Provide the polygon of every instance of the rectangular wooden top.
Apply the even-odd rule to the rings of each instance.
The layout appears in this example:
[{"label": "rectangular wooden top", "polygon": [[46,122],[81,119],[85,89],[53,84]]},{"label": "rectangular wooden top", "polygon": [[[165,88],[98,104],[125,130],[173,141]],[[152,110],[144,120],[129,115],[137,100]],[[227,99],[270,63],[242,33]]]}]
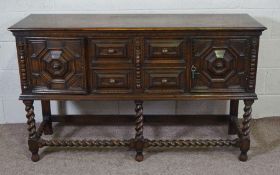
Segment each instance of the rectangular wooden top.
[{"label": "rectangular wooden top", "polygon": [[31,14],[8,29],[12,31],[27,30],[260,30],[262,31],[266,29],[263,25],[247,14]]}]

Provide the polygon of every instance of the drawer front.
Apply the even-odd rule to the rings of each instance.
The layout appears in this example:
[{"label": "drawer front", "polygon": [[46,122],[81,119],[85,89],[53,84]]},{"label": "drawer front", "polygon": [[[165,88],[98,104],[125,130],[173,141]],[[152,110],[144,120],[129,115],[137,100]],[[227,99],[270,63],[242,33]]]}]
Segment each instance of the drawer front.
[{"label": "drawer front", "polygon": [[191,83],[191,91],[194,92],[244,92],[246,87],[247,71],[249,56],[249,50],[248,39],[214,38],[198,38],[192,40],[192,63],[190,67]]},{"label": "drawer front", "polygon": [[183,39],[146,39],[145,42],[145,63],[161,62],[164,61],[167,63],[170,62],[180,63],[184,63],[183,49],[184,41]]},{"label": "drawer front", "polygon": [[92,38],[90,39],[89,40],[89,54],[93,65],[100,63],[132,63],[133,59],[133,57],[132,40],[128,39],[129,38],[122,39],[124,38],[111,39],[101,38],[103,39],[97,38],[98,39]]},{"label": "drawer front", "polygon": [[86,93],[86,81],[84,49],[84,40],[79,38],[74,38],[69,39],[65,38],[59,39],[45,38],[41,38],[32,39],[34,38],[29,38],[27,43],[29,64],[29,68],[31,76],[32,92],[35,93],[64,93],[81,94]]},{"label": "drawer front", "polygon": [[133,82],[133,74],[131,70],[93,70],[92,83],[92,88],[93,86],[92,92],[95,93],[130,93],[132,92]]},{"label": "drawer front", "polygon": [[170,69],[166,70],[162,69],[159,70],[155,69],[147,69],[145,70],[144,71],[144,87],[145,87],[144,91],[148,93],[183,93],[185,88],[185,72],[184,70]]}]

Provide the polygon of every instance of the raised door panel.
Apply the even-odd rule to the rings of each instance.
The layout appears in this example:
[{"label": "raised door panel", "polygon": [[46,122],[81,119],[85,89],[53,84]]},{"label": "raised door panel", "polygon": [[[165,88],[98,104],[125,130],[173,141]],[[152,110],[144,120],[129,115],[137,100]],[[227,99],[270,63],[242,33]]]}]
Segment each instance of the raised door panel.
[{"label": "raised door panel", "polygon": [[84,40],[79,38],[64,38],[60,39],[54,38],[29,38],[27,46],[28,50],[28,56],[31,78],[32,93],[68,93],[81,94],[86,93],[86,73],[85,68],[84,45]]},{"label": "raised door panel", "polygon": [[196,38],[192,40],[192,62],[190,67],[191,83],[191,91],[194,92],[244,92],[246,88],[247,71],[249,56],[249,40],[241,38]]}]

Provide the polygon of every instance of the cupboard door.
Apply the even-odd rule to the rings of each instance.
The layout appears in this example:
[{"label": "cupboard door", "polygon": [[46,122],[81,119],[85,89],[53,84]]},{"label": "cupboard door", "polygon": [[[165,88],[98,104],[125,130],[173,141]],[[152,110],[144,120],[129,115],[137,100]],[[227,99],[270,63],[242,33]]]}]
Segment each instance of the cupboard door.
[{"label": "cupboard door", "polygon": [[246,85],[246,79],[249,51],[248,39],[224,38],[193,38],[192,41],[192,62],[190,66],[191,84],[191,91],[194,92],[244,92]]},{"label": "cupboard door", "polygon": [[85,68],[84,45],[84,40],[80,38],[63,38],[59,39],[55,38],[29,38],[27,46],[28,50],[28,57],[31,76],[31,80],[32,90],[33,93],[62,93],[81,94],[86,93],[86,73]]}]

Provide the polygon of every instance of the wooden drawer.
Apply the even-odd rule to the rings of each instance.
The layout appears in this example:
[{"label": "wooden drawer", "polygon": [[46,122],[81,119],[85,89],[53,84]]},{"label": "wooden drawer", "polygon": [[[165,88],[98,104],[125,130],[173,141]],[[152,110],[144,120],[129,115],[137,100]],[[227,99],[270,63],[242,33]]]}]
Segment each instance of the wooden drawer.
[{"label": "wooden drawer", "polygon": [[184,41],[183,39],[165,39],[161,38],[163,39],[146,39],[145,42],[145,63],[161,62],[164,61],[167,63],[170,62],[180,63],[184,63],[183,49]]},{"label": "wooden drawer", "polygon": [[93,64],[94,65],[100,63],[132,63],[133,61],[133,57],[132,40],[125,38],[108,39],[106,38],[90,38],[89,41],[89,55]]},{"label": "wooden drawer", "polygon": [[183,69],[145,69],[144,72],[144,91],[148,93],[183,93],[185,88],[185,70]]},{"label": "wooden drawer", "polygon": [[92,83],[92,92],[95,93],[130,93],[132,92],[133,82],[133,74],[132,70],[93,70]]},{"label": "wooden drawer", "polygon": [[193,74],[191,84],[191,91],[194,92],[243,92],[245,91],[248,67],[249,55],[249,40],[245,38],[216,38],[210,37],[208,38],[196,38],[192,40],[192,62],[190,68],[191,74]]},{"label": "wooden drawer", "polygon": [[37,93],[62,93],[81,94],[86,93],[86,73],[85,68],[84,45],[84,40],[80,38],[60,38],[62,39],[54,38],[28,38],[27,46],[28,50],[28,57],[30,65],[31,83],[32,92]]}]

